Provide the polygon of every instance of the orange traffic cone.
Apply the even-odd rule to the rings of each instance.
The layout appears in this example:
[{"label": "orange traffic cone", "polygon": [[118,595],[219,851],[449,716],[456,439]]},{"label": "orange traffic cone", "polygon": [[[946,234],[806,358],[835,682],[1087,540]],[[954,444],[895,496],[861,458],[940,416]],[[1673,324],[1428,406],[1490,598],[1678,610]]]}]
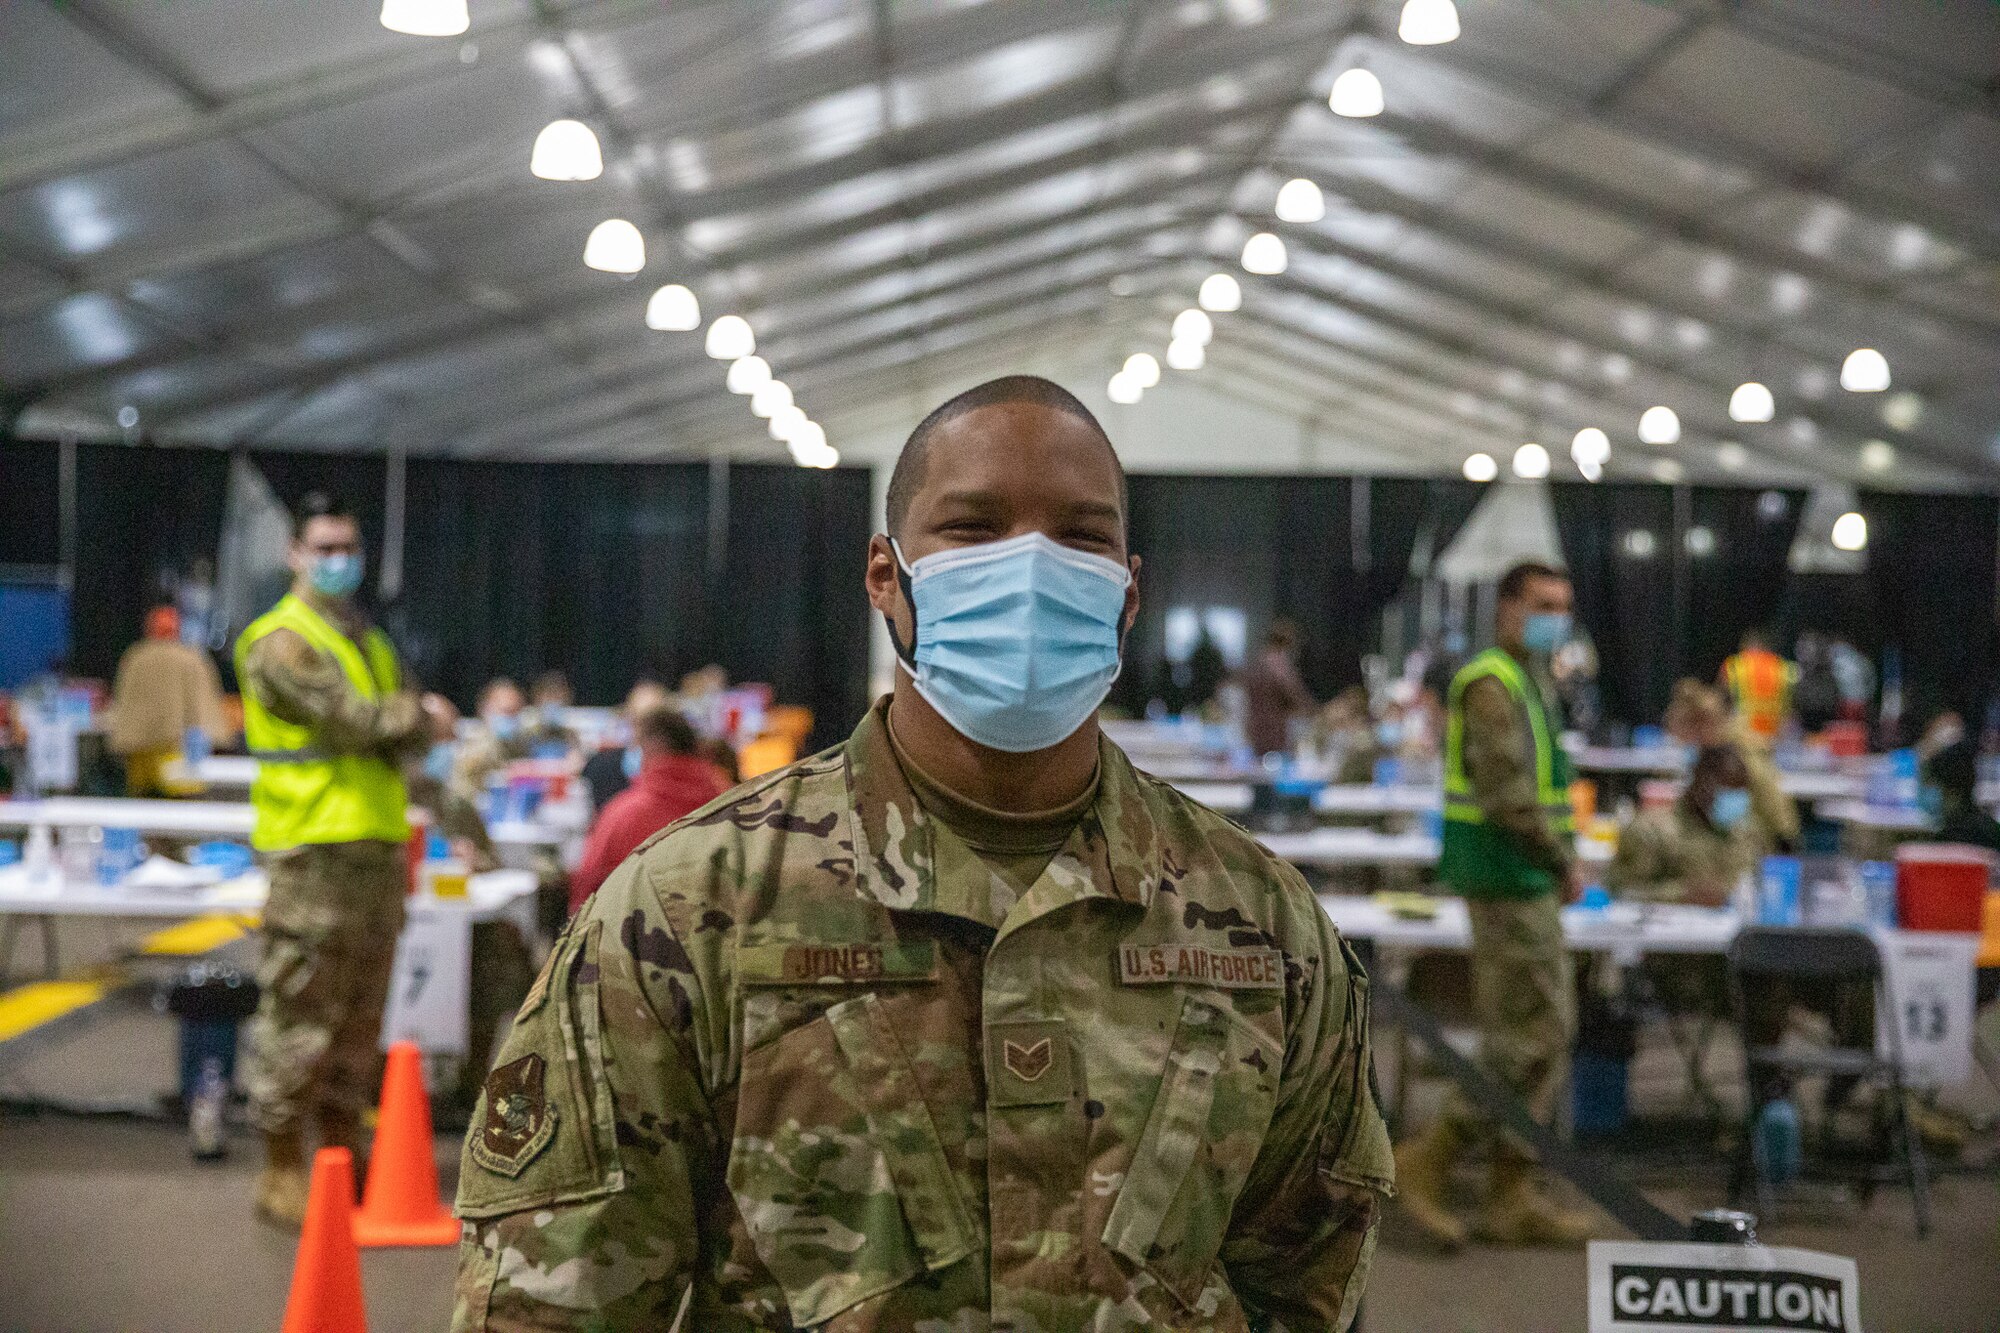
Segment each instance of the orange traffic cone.
[{"label": "orange traffic cone", "polygon": [[460,1224],[440,1202],[431,1122],[421,1065],[421,1053],[415,1042],[395,1042],[388,1053],[375,1139],[362,1204],[353,1219],[354,1240],[362,1247],[456,1245],[460,1236]]},{"label": "orange traffic cone", "polygon": [[311,1186],[281,1333],[365,1333],[366,1321],[358,1251],[352,1233],[353,1170],[351,1152],[345,1148],[321,1148],[315,1156]]}]

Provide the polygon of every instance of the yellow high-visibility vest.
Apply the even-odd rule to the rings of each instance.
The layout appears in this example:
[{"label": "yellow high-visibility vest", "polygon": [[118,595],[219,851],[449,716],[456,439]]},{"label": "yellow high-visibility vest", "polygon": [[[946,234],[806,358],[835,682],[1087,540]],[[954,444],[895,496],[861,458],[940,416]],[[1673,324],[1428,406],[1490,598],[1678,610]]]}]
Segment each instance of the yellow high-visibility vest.
[{"label": "yellow high-visibility vest", "polygon": [[251,645],[278,629],[291,630],[337,662],[345,678],[364,699],[376,700],[400,688],[400,669],[387,635],[371,627],[359,646],[304,601],[290,594],[246,629],[235,646],[235,660],[242,693],[247,747],[260,762],[249,796],[256,816],[251,844],[262,852],[307,845],[359,841],[403,842],[409,838],[406,787],[396,767],[376,756],[333,753],[311,726],[289,723],[272,714],[249,686],[246,665]]},{"label": "yellow high-visibility vest", "polygon": [[1527,718],[1532,736],[1538,801],[1551,830],[1562,838],[1575,832],[1569,793],[1571,766],[1548,717],[1539,688],[1512,656],[1496,646],[1478,655],[1458,672],[1449,689],[1446,738],[1443,835],[1438,874],[1441,883],[1466,896],[1531,897],[1556,888],[1549,873],[1528,860],[1500,830],[1490,825],[1475,799],[1464,766],[1464,692],[1472,683],[1489,675],[1498,679]]}]

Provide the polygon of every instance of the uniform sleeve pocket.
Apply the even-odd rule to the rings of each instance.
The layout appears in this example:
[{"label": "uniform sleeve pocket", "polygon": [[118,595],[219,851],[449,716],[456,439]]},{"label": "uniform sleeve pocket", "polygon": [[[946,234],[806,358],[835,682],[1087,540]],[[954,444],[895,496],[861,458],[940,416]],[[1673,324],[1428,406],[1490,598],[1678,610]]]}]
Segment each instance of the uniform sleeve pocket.
[{"label": "uniform sleeve pocket", "polygon": [[745,1053],[727,1179],[750,1239],[784,1292],[795,1325],[817,1325],[871,1297],[965,1257],[974,1243],[973,1229],[909,1062],[875,995],[867,994],[834,1005],[823,1015]]},{"label": "uniform sleeve pocket", "polygon": [[1207,1144],[1218,1075],[1228,1043],[1228,1021],[1215,1003],[1191,995],[1185,1001],[1160,1088],[1101,1236],[1107,1248],[1144,1267],[1186,1304],[1193,1303],[1219,1250],[1224,1228],[1202,1226],[1194,1214],[1220,1202],[1225,1220],[1229,1200],[1204,1196],[1232,1193],[1222,1181],[1204,1182],[1195,1168]]},{"label": "uniform sleeve pocket", "polygon": [[597,985],[599,926],[594,925],[551,962],[551,1000],[517,1022],[476,1103],[462,1161],[457,1213],[466,1219],[485,1219],[532,1207],[583,1201],[616,1192],[625,1182],[617,1150],[614,1109],[605,1070]]}]

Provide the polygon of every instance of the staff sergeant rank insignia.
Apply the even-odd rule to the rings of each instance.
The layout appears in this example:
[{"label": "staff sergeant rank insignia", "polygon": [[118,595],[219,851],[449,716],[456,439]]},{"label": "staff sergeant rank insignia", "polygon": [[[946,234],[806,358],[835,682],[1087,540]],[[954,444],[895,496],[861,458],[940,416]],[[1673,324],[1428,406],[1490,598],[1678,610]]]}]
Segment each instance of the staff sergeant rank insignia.
[{"label": "staff sergeant rank insignia", "polygon": [[530,1054],[493,1070],[484,1084],[485,1113],[476,1136],[471,1140],[469,1151],[474,1160],[488,1171],[515,1178],[550,1141],[555,1130],[556,1108],[547,1101],[545,1090],[545,1062],[540,1054]]},{"label": "staff sergeant rank insignia", "polygon": [[1159,984],[1187,982],[1227,989],[1283,989],[1285,978],[1282,953],[1275,949],[1232,949],[1180,944],[1161,945],[1124,945],[1118,951],[1119,979],[1126,985]]}]

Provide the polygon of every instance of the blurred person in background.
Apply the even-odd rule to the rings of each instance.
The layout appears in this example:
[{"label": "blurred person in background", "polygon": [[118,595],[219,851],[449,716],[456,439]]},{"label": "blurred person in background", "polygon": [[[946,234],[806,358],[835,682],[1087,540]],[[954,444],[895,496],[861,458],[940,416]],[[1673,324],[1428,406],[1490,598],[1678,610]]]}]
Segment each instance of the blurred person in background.
[{"label": "blurred person in background", "polygon": [[1294,719],[1310,715],[1318,704],[1300,677],[1297,668],[1298,632],[1289,620],[1275,620],[1266,635],[1262,649],[1242,673],[1241,680],[1246,706],[1245,728],[1247,744],[1259,756],[1290,751],[1290,729]]},{"label": "blurred person in background", "polygon": [[1615,858],[1604,873],[1604,887],[1616,896],[1630,900],[1718,907],[1727,905],[1739,881],[1757,862],[1764,848],[1753,818],[1749,769],[1738,746],[1723,744],[1701,750],[1686,787],[1670,807],[1640,812],[1620,833]]},{"label": "blurred person in background", "polygon": [[461,790],[476,794],[484,791],[489,779],[515,760],[529,756],[525,725],[526,697],[516,682],[507,677],[497,677],[482,688],[478,698],[476,723],[458,740],[452,780]]},{"label": "blurred person in background", "polygon": [[1978,759],[1972,743],[1961,734],[1958,738],[1938,747],[1925,763],[1924,776],[1937,793],[1939,829],[1936,836],[1939,841],[1974,845],[2000,853],[2000,824],[1977,799]]},{"label": "blurred person in background", "polygon": [[1751,818],[1745,831],[1754,836],[1758,856],[1794,848],[1800,836],[1800,819],[1795,801],[1783,791],[1779,774],[1768,747],[1751,738],[1741,717],[1733,716],[1721,692],[1690,678],[1676,682],[1664,722],[1667,731],[1677,740],[1700,751],[1721,748],[1733,749],[1744,764],[1751,801]]},{"label": "blurred person in background", "polygon": [[219,673],[208,653],[182,640],[179,614],[170,604],[152,607],[145,618],[144,637],[121,656],[113,687],[110,748],[124,759],[127,796],[153,797],[177,794],[162,777],[165,765],[183,754],[188,731],[199,730],[213,743],[225,738]]},{"label": "blurred person in background", "polygon": [[671,706],[660,704],[645,709],[634,720],[634,733],[643,757],[634,782],[604,807],[590,829],[579,864],[570,877],[570,910],[573,915],[608,876],[642,843],[669,824],[708,803],[729,788],[711,762],[700,755],[698,738],[688,721]]},{"label": "blurred person in background", "polygon": [[375,1093],[379,1034],[409,884],[407,794],[400,767],[425,753],[447,705],[406,689],[393,645],[354,602],[364,574],[361,531],[350,511],[318,492],[303,500],[288,557],[295,579],[290,593],[246,629],[236,645],[237,677],[242,684],[247,746],[260,765],[249,796],[256,816],[252,840],[269,877],[258,1010],[250,1026],[245,1077],[252,1119],[264,1136],[267,1163],[256,1190],[256,1211],[269,1222],[296,1230],[304,1216],[307,1192],[306,1124],[315,1121],[321,1143],[361,1153],[362,1113]]},{"label": "blurred person in background", "polygon": [[555,751],[560,750],[565,757],[580,754],[581,745],[574,731],[567,725],[566,712],[574,703],[573,691],[565,673],[553,669],[541,673],[534,682],[530,707],[523,714],[523,741],[528,754],[540,758],[556,757]]},{"label": "blurred person in background", "polygon": [[1719,676],[1734,705],[1736,717],[1745,738],[1768,747],[1774,744],[1792,711],[1792,693],[1798,682],[1799,669],[1770,649],[1765,634],[1752,628],[1741,635],[1739,651],[1723,661]]},{"label": "blurred person in background", "polygon": [[583,766],[582,775],[588,786],[594,815],[601,813],[607,803],[626,789],[637,775],[642,764],[642,753],[636,737],[636,720],[641,714],[654,708],[671,705],[671,697],[663,684],[654,679],[642,678],[630,688],[622,709],[622,718],[626,732],[626,744],[607,746],[588,758]]},{"label": "blurred person in background", "polygon": [[1352,685],[1343,690],[1321,710],[1316,721],[1322,752],[1335,759],[1337,765],[1335,781],[1346,784],[1372,783],[1375,760],[1380,756],[1374,729],[1371,724],[1368,695],[1364,686]]}]

